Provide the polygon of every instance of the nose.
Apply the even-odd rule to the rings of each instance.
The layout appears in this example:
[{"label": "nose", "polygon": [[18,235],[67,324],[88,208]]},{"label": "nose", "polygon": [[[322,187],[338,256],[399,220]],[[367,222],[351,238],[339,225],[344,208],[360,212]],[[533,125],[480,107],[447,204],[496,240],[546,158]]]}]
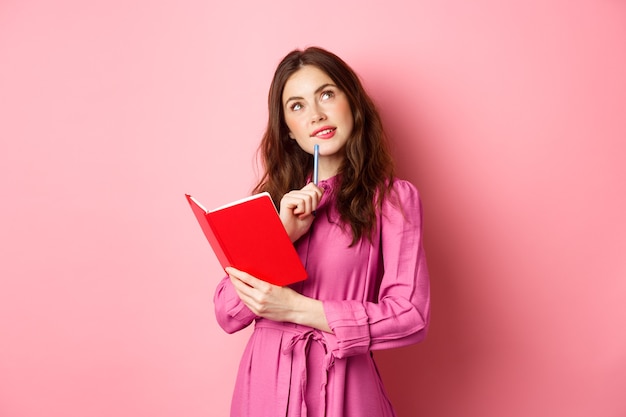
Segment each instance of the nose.
[{"label": "nose", "polygon": [[324,112],[323,111],[323,110],[319,104],[316,105],[312,107],[312,121],[313,123],[325,120],[326,117]]}]

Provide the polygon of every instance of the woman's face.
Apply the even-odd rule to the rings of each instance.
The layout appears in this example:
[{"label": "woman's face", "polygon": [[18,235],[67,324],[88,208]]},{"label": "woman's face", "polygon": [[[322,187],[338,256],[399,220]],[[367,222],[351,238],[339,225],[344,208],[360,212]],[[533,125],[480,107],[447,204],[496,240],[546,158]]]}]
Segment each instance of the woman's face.
[{"label": "woman's face", "polygon": [[335,84],[325,72],[314,66],[306,65],[291,75],[287,81],[283,90],[282,101],[286,124],[289,130],[289,136],[296,141],[303,150],[312,154],[315,144],[319,144],[320,168],[325,167],[327,172],[328,176],[332,175],[336,172],[344,158],[345,146],[352,133],[354,123],[351,109],[346,95]]}]

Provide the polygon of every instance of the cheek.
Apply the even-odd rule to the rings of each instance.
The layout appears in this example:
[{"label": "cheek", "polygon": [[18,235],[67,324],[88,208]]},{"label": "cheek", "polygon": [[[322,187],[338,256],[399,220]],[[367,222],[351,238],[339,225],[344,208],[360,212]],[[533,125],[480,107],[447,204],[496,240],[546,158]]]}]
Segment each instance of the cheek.
[{"label": "cheek", "polygon": [[283,122],[289,131],[293,130],[292,129],[293,124],[288,117],[285,116],[283,119]]},{"label": "cheek", "polygon": [[346,102],[344,106],[342,106],[341,113],[342,113],[344,122],[351,128],[352,128],[354,124],[354,120],[351,109],[348,103]]},{"label": "cheek", "polygon": [[342,116],[344,120],[352,119],[352,113],[351,108],[348,101],[347,100],[343,100],[339,103],[338,104],[337,109],[338,111]]},{"label": "cheek", "polygon": [[297,135],[300,129],[297,120],[293,118],[285,117],[285,124],[290,132],[291,132]]}]

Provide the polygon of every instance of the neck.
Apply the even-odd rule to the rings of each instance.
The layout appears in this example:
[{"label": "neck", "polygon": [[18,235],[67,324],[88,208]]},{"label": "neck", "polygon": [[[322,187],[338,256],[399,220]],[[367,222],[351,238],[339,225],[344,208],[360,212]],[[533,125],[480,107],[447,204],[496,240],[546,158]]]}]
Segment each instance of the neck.
[{"label": "neck", "polygon": [[320,157],[319,161],[318,170],[318,180],[326,180],[336,175],[338,172],[342,162],[344,158]]}]

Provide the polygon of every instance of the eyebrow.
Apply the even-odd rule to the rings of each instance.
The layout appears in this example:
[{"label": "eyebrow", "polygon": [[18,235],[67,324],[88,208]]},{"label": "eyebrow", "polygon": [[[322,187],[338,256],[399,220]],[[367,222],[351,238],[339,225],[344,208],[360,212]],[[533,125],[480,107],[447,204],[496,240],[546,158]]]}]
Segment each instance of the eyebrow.
[{"label": "eyebrow", "polygon": [[[337,86],[331,83],[326,83],[318,87],[314,92],[314,94],[317,94],[328,87],[333,87],[338,88]],[[284,105],[293,100],[302,100],[305,98],[298,96],[293,96],[284,101]]]}]

